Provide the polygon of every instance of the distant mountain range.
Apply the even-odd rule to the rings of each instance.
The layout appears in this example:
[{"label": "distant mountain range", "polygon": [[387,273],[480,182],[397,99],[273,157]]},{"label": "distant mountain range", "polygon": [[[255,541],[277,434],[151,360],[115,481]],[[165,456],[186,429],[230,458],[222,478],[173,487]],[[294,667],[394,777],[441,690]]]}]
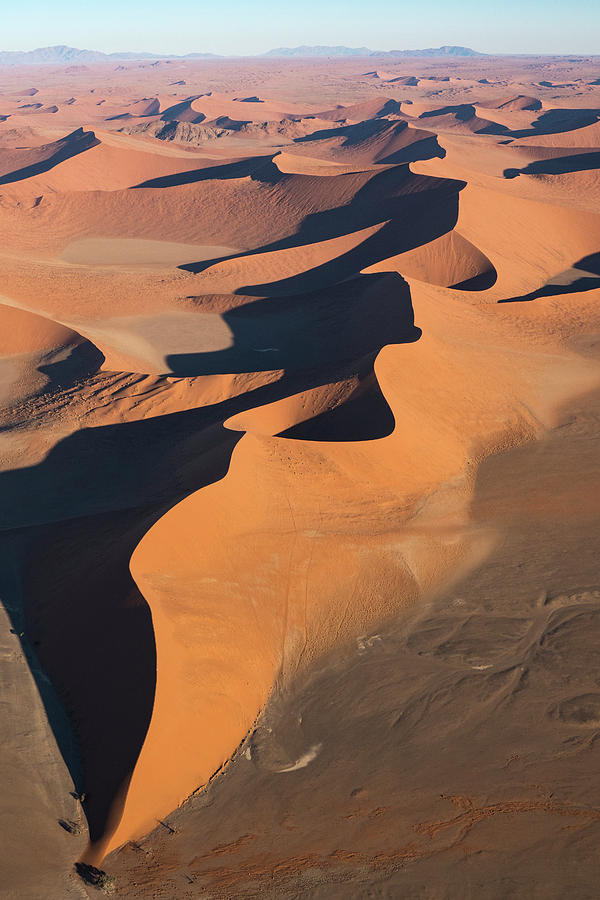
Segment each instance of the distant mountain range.
[{"label": "distant mountain range", "polygon": [[341,46],[301,46],[293,48],[279,48],[271,50],[262,55],[266,57],[333,57],[337,58],[350,57],[392,57],[396,58],[413,57],[478,57],[487,55],[466,47],[448,45],[437,48],[432,48],[412,50],[373,51],[366,47],[352,48]]},{"label": "distant mountain range", "polygon": [[313,46],[302,45],[294,48],[290,48],[282,47],[271,50],[261,55],[264,57],[278,57],[282,58],[286,57],[321,58],[334,57],[338,58],[349,57],[368,57],[372,55],[373,51],[366,47],[354,48],[343,46],[325,46],[321,45]]},{"label": "distant mountain range", "polygon": [[82,65],[101,62],[131,60],[188,59],[204,59],[219,58],[217,54],[205,53],[192,53],[181,56],[157,54],[146,52],[117,52],[108,54],[100,51],[73,48],[65,45],[59,45],[26,51],[0,51],[0,65],[26,65],[53,64]]},{"label": "distant mountain range", "polygon": [[[67,65],[84,65],[102,62],[136,60],[199,59],[214,59],[223,58],[216,54],[198,52],[181,55],[154,54],[146,52],[116,52],[107,54],[100,51],[73,48],[65,45],[60,45],[25,51],[0,51],[0,65],[38,65],[42,64]],[[393,58],[414,57],[477,57],[486,55],[468,48],[457,46],[446,46],[417,50],[373,51],[366,47],[352,48],[341,46],[300,46],[293,48],[277,48],[260,55],[263,58],[338,58],[361,57],[389,57]]]}]

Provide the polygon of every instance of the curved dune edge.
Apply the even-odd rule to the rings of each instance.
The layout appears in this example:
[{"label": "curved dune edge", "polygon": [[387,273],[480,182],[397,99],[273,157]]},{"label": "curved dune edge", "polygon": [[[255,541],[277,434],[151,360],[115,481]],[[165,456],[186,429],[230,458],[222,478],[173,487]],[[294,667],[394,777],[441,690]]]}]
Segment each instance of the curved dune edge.
[{"label": "curved dune edge", "polygon": [[230,259],[209,265],[204,271],[196,275],[197,288],[206,294],[212,293],[243,292],[245,288],[257,285],[266,289],[266,285],[260,284],[267,272],[272,283],[299,275],[311,269],[333,263],[338,258],[361,246],[389,224],[387,219],[364,228],[320,241],[304,243],[287,248],[270,251],[256,252],[251,255],[237,254]]},{"label": "curved dune edge", "polygon": [[363,273],[373,273],[393,269],[407,278],[412,278],[432,284],[445,287],[459,287],[465,282],[487,276],[491,286],[496,278],[496,270],[486,255],[455,229],[430,242],[364,269]]},{"label": "curved dune edge", "polygon": [[[115,370],[192,375],[195,385],[181,385],[181,402],[221,400],[278,379],[294,393],[279,400],[225,417],[226,428],[244,432],[226,477],[175,507],[146,534],[133,557],[132,568],[153,609],[160,656],[159,689],[151,727],[135,770],[114,801],[95,859],[127,834],[143,833],[225,762],[276,684],[285,686],[332,645],[347,641],[425,595],[483,555],[495,536],[473,533],[467,512],[474,473],[485,454],[536,437],[551,420],[555,405],[586,383],[586,366],[559,350],[555,338],[570,336],[585,299],[570,295],[482,311],[483,304],[545,296],[539,286],[567,284],[559,276],[598,251],[597,176],[565,150],[597,146],[598,123],[574,128],[575,114],[559,113],[557,135],[529,127],[553,107],[507,91],[499,102],[399,102],[388,96],[328,109],[273,102],[242,93],[177,96],[165,88],[165,95],[76,99],[25,104],[36,121],[8,139],[18,164],[4,188],[1,215],[6,245],[4,288],[27,308],[41,306],[41,326],[29,312],[5,333],[12,349],[40,379],[90,374],[76,365],[82,345]],[[275,299],[305,296],[363,272],[391,271],[408,277],[425,337],[416,346],[386,346],[378,355],[375,375],[368,356],[350,371],[331,352],[353,353],[375,318],[376,348],[403,338],[390,326],[399,292],[392,279],[386,291],[390,305],[378,304],[376,291],[351,320],[336,294],[334,320],[315,319],[304,345],[292,327],[293,365],[323,365],[302,391],[302,379],[286,381],[285,353],[273,359],[275,348],[242,343],[245,335],[283,335],[258,307],[277,313]],[[127,254],[125,270],[111,271],[112,255],[73,265],[56,259],[74,240],[92,241],[104,233],[116,244],[152,244],[158,271],[150,272]],[[57,160],[69,115],[92,122],[96,144]],[[185,123],[172,145],[150,138],[151,131],[119,133],[123,119],[145,128],[161,115]],[[221,129],[216,156],[190,152],[197,121],[208,134]],[[190,246],[191,257],[158,258],[165,244]],[[559,176],[545,174],[543,163],[566,156],[571,161]],[[483,290],[480,275],[499,280],[472,297],[444,289]],[[207,350],[213,369],[195,381]],[[277,370],[246,373],[256,365],[278,362]],[[435,213],[410,241],[423,211]],[[238,343],[237,369],[229,352],[234,337]],[[29,158],[28,177],[13,179]],[[166,266],[179,260],[183,270],[168,272]],[[521,329],[532,342],[512,340]],[[523,136],[505,141],[506,128]],[[41,592],[53,582],[44,571]],[[89,797],[100,791],[91,776]]]},{"label": "curved dune edge", "polygon": [[0,302],[0,355],[6,355],[30,353],[64,347],[81,340],[81,336],[72,329],[42,315]]},{"label": "curved dune edge", "polygon": [[[363,377],[356,375],[338,382],[329,383],[291,395],[262,407],[254,408],[235,415],[224,422],[224,426],[231,430],[260,435],[285,437],[290,435],[286,433],[303,424],[314,422],[324,415],[343,408],[354,399],[367,395],[367,402],[371,406],[373,389],[379,390],[378,382],[374,373]],[[354,427],[360,432],[360,423],[354,423]],[[317,441],[324,439],[316,436]]]},{"label": "curved dune edge", "polygon": [[293,147],[291,152],[284,150],[274,156],[273,161],[282,174],[323,175],[344,174],[357,170],[354,164],[319,158],[318,156],[301,155],[293,152]]},{"label": "curved dune edge", "polygon": [[104,358],[100,350],[80,333],[55,320],[9,304],[3,297],[0,301],[0,400],[3,405],[14,405],[41,393],[50,386],[75,380],[99,368]]},{"label": "curved dune edge", "polygon": [[[411,345],[387,345],[376,358],[376,377],[397,421],[393,434],[381,440],[338,443],[293,441],[263,433],[288,423],[293,410],[241,438],[224,479],[184,499],[151,528],[133,553],[130,569],[152,612],[157,648],[157,688],[151,724],[130,784],[121,820],[114,834],[90,850],[94,860],[153,828],[157,821],[209,780],[227,760],[248,731],[276,683],[281,687],[333,645],[352,640],[461,574],[487,554],[495,536],[470,532],[468,508],[476,465],[489,453],[535,438],[552,420],[553,411],[568,397],[598,382],[598,367],[566,351],[519,350],[515,339],[487,321],[489,344],[483,349],[474,339],[483,325],[482,315],[460,308],[451,324],[440,315],[449,293],[424,286],[419,299],[419,323],[425,325],[423,340]],[[228,426],[252,427],[250,412]],[[446,400],[462,388],[457,407]],[[268,407],[255,415],[269,419]],[[519,372],[514,365],[514,353],[519,353]]]}]

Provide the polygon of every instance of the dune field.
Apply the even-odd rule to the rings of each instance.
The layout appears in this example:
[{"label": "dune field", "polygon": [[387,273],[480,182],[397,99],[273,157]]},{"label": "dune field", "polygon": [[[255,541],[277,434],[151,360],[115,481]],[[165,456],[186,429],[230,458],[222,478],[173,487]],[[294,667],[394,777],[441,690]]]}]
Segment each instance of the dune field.
[{"label": "dune field", "polygon": [[27,900],[97,897],[102,890],[127,899],[403,897],[409,900],[592,899],[598,884],[600,701],[600,60],[596,58],[488,58],[463,59],[135,61],[76,66],[16,66],[0,69],[0,337],[1,642],[0,769],[3,785],[0,897]]}]

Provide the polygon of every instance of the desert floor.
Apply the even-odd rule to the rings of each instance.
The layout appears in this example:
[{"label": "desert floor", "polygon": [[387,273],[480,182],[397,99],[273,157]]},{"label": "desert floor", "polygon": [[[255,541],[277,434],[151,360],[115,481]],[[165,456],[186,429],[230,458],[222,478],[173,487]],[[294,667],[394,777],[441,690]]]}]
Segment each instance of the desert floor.
[{"label": "desert floor", "polygon": [[597,896],[600,782],[600,61],[562,58],[434,60],[135,62],[66,68],[30,67],[0,69],[0,655],[1,897],[29,900],[95,897],[103,890],[127,899],[400,897],[415,900],[589,900]]}]

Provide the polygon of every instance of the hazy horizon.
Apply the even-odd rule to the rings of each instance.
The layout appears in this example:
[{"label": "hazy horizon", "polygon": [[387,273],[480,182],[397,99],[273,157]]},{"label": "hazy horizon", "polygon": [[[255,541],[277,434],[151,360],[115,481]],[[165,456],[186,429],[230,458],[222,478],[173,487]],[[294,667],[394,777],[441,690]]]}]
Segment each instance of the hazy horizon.
[{"label": "hazy horizon", "polygon": [[164,6],[155,0],[145,3],[134,0],[125,7],[114,0],[88,6],[84,11],[72,0],[59,0],[51,5],[35,0],[27,5],[28,18],[12,22],[2,37],[0,51],[25,51],[47,46],[62,45],[105,52],[146,52],[170,55],[203,52],[235,56],[258,55],[274,48],[307,45],[366,46],[373,50],[414,49],[460,44],[488,54],[598,54],[592,35],[600,29],[600,12],[593,0],[577,0],[567,5],[555,0],[507,0],[502,6],[490,0],[463,0],[451,6],[441,0],[399,6],[388,0],[372,0],[367,7],[358,0],[332,0],[325,4],[308,0],[299,8],[277,4],[270,0],[258,0],[252,5],[242,0],[231,0],[215,9],[185,0],[173,0],[165,17]]}]

